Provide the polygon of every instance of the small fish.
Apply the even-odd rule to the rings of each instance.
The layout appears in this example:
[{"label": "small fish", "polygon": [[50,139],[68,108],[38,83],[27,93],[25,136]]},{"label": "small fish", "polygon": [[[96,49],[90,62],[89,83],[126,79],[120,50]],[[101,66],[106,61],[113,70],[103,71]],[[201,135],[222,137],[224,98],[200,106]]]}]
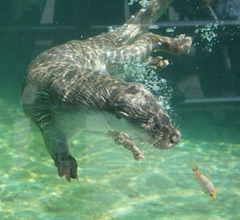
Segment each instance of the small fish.
[{"label": "small fish", "polygon": [[185,160],[187,164],[194,173],[196,177],[195,178],[195,179],[200,186],[203,192],[211,197],[211,198],[216,199],[216,192],[212,183],[210,179],[207,178],[207,177],[200,173],[197,165],[195,161],[195,160],[192,155],[188,155],[190,156],[185,156]]}]

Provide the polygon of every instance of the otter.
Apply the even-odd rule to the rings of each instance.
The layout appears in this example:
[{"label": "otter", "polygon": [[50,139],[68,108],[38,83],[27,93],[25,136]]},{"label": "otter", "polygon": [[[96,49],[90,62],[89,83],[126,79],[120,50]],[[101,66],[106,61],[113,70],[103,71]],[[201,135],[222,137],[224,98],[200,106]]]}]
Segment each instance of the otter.
[{"label": "otter", "polygon": [[121,145],[131,151],[135,160],[143,159],[143,154],[135,144],[133,139],[146,141],[159,149],[170,149],[179,142],[181,136],[179,131],[173,124],[169,116],[163,109],[153,94],[143,85],[139,83],[125,81],[118,75],[123,73],[118,68],[125,63],[145,63],[150,68],[154,67],[160,70],[168,65],[168,61],[159,57],[151,58],[151,53],[156,50],[164,51],[178,55],[188,51],[193,40],[183,34],[176,38],[169,38],[148,32],[149,26],[155,22],[166,10],[173,0],[149,0],[148,4],[133,16],[123,25],[111,31],[83,40],[73,40],[45,51],[36,57],[30,64],[24,80],[22,91],[22,103],[25,114],[40,128],[47,150],[54,161],[60,177],[64,176],[69,181],[78,177],[76,159],[70,154],[68,146],[71,138],[79,131],[85,129],[99,129],[114,140],[116,144]]}]

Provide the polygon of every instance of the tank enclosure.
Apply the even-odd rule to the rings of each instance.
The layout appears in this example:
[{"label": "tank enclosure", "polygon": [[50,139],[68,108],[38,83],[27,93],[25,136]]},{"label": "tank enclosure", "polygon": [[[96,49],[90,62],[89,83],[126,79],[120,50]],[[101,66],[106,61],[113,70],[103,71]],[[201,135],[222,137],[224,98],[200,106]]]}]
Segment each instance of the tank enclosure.
[{"label": "tank enclosure", "polygon": [[[193,38],[193,44],[189,53],[179,56],[156,52],[155,56],[162,56],[169,61],[169,66],[159,73],[146,74],[142,66],[131,67],[124,80],[143,82],[157,97],[176,124],[182,135],[181,142],[169,151],[158,150],[147,144],[139,143],[146,160],[138,161],[133,160],[132,155],[121,146],[115,145],[111,139],[97,132],[82,132],[73,138],[70,150],[78,162],[78,180],[67,181],[58,177],[54,164],[47,152],[40,131],[23,113],[20,98],[22,82],[28,65],[41,52],[51,47],[75,39],[84,39],[113,29],[122,24],[148,1],[107,0],[101,1],[94,0],[76,1],[44,0],[40,1],[30,0],[21,1],[13,0],[0,3],[0,84],[1,88],[0,105],[0,200],[0,219],[120,219],[225,219],[239,219],[239,198],[240,176],[239,166],[240,130],[240,39],[239,8],[238,1],[209,1],[208,5],[201,1],[174,1],[165,14],[152,26],[150,31],[162,35],[173,37],[183,33]],[[211,180],[217,193],[217,198],[213,199],[203,193],[183,158],[189,154],[193,155],[201,172]],[[88,124],[88,117],[83,123]]]}]

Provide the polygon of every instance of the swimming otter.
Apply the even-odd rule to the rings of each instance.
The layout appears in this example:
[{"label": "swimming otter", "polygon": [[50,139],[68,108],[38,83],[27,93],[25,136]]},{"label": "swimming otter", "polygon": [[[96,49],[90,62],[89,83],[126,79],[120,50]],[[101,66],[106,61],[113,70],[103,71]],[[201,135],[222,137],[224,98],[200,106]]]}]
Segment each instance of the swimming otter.
[{"label": "swimming otter", "polygon": [[[148,4],[143,8],[125,24],[112,31],[84,40],[74,40],[49,49],[42,53],[31,62],[23,84],[22,95],[22,102],[25,114],[40,128],[47,149],[54,161],[60,177],[65,176],[68,181],[77,178],[77,163],[75,159],[70,153],[68,147],[69,140],[78,129],[99,129],[105,131],[107,135],[113,138],[116,144],[122,145],[133,153],[135,160],[143,159],[143,154],[136,146],[131,138],[140,138],[151,143],[157,148],[168,149],[174,146],[180,140],[180,133],[172,123],[170,118],[160,105],[154,95],[141,84],[132,82],[127,82],[111,75],[118,75],[119,65],[126,63],[140,63],[147,62],[149,67],[155,66],[159,69],[163,68],[169,63],[160,57],[152,58],[150,56],[153,50],[161,50],[176,54],[180,54],[189,50],[192,42],[191,38],[181,35],[177,38],[164,37],[148,32],[149,26],[162,15],[173,0],[150,0]],[[84,119],[89,124],[84,127]]]}]

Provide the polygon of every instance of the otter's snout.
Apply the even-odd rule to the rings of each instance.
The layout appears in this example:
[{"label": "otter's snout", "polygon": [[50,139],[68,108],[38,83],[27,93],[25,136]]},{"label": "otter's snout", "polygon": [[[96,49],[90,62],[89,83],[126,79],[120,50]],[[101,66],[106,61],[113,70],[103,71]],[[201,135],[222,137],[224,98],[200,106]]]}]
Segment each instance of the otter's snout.
[{"label": "otter's snout", "polygon": [[181,135],[179,131],[174,127],[170,128],[172,129],[168,128],[169,129],[165,128],[164,131],[166,132],[161,132],[161,134],[155,136],[155,140],[153,144],[153,146],[159,149],[163,149],[163,150],[172,148],[173,147],[180,141],[181,137]]},{"label": "otter's snout", "polygon": [[172,133],[171,135],[169,135],[168,139],[169,137],[169,142],[174,145],[175,145],[179,142],[181,137],[180,136],[180,135],[176,133]]}]

